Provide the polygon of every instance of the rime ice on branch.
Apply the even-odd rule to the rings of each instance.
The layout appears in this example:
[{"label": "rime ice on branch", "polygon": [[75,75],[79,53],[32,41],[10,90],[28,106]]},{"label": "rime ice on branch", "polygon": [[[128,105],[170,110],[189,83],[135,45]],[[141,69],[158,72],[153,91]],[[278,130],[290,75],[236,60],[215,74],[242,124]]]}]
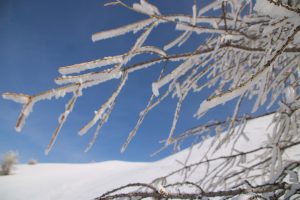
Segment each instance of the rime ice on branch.
[{"label": "rime ice on branch", "polygon": [[[21,131],[24,124],[35,103],[41,100],[64,97],[66,93],[74,93],[59,119],[59,124],[46,151],[49,152],[63,124],[75,105],[76,100],[84,90],[115,79],[120,81],[117,88],[91,119],[80,131],[80,135],[87,133],[92,127],[98,125],[92,140],[89,144],[87,150],[92,147],[103,124],[107,121],[119,95],[129,80],[130,73],[152,67],[159,64],[166,68],[169,63],[177,63],[167,74],[163,69],[157,80],[153,80],[152,89],[153,93],[145,109],[141,112],[137,123],[129,135],[122,148],[123,152],[137,132],[146,115],[169,96],[178,100],[169,134],[164,143],[163,149],[170,145],[174,145],[174,149],[179,149],[181,142],[189,138],[195,138],[197,142],[206,140],[207,135],[216,134],[212,147],[209,151],[215,152],[223,145],[231,142],[235,143],[241,138],[247,139],[247,134],[243,132],[243,128],[252,115],[248,114],[241,115],[240,108],[244,101],[255,99],[252,110],[253,114],[260,108],[268,109],[272,107],[276,107],[274,118],[274,129],[273,133],[266,142],[266,147],[261,147],[256,151],[261,151],[255,167],[259,167],[270,177],[265,181],[277,187],[276,183],[286,167],[290,166],[288,161],[282,159],[282,155],[289,145],[296,145],[299,140],[299,116],[300,98],[299,94],[300,56],[300,7],[298,1],[284,1],[262,0],[256,1],[255,6],[252,0],[219,0],[211,1],[206,5],[197,5],[197,0],[193,1],[190,15],[177,14],[167,15],[149,1],[143,0],[130,5],[120,0],[116,0],[106,4],[110,6],[120,6],[146,16],[146,19],[113,29],[92,34],[92,41],[99,41],[119,36],[131,32],[135,33],[140,32],[133,46],[125,54],[101,58],[96,60],[59,68],[61,75],[54,80],[60,87],[35,95],[8,93],[3,94],[3,98],[11,100],[24,105],[16,126],[16,131]],[[180,134],[175,134],[177,123],[180,119],[180,113],[183,102],[190,93],[199,93],[205,96],[207,87],[213,89],[203,102],[199,102],[199,108],[193,116],[200,118],[205,114],[219,105],[238,99],[233,116],[222,122],[211,122],[190,129]],[[155,29],[166,22],[175,25],[175,31],[181,34],[168,43],[158,46],[145,46],[145,42]],[[169,49],[179,48],[191,39],[191,35],[201,38],[207,38],[198,40],[197,48],[192,51],[175,54],[168,54]],[[237,153],[241,158],[239,164],[247,162],[247,153],[236,152],[233,145],[230,157],[221,166],[237,164],[231,158]],[[155,58],[132,64],[127,64],[138,54],[155,54]],[[225,176],[220,183],[223,189],[234,187],[234,183],[228,183]],[[212,191],[217,188],[216,178],[209,183],[202,183]],[[282,197],[288,189],[283,186],[274,190],[272,194],[276,196],[279,190],[284,190]],[[295,185],[290,185],[289,191],[299,192]],[[225,137],[221,136],[223,130],[229,130]],[[227,174],[227,178],[241,174]],[[243,180],[248,180],[249,176],[245,175]],[[270,198],[263,195],[257,198]],[[206,162],[212,158],[205,157]],[[298,169],[298,165],[291,170]],[[267,165],[271,167],[261,167]]]}]

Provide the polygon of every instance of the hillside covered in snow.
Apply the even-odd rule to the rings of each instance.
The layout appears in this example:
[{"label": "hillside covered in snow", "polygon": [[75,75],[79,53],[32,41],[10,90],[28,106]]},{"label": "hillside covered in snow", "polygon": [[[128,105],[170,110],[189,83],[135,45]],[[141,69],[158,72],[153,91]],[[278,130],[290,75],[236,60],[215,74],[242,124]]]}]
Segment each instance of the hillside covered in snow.
[{"label": "hillside covered in snow", "polygon": [[[110,161],[98,163],[76,164],[54,164],[18,165],[13,175],[7,176],[0,176],[0,200],[19,200],[23,199],[38,200],[71,200],[93,199],[110,190],[129,183],[150,183],[156,178],[165,176],[170,173],[183,167],[203,160],[205,154],[210,154],[210,158],[216,158],[215,161],[210,162],[211,169],[223,162],[222,157],[228,155],[232,155],[232,145],[237,151],[244,152],[254,149],[267,141],[268,135],[271,134],[273,126],[269,126],[274,115],[267,116],[252,120],[248,122],[244,130],[246,137],[239,140],[237,144],[231,142],[227,145],[223,145],[218,151],[213,154],[207,150],[213,149],[212,141],[214,137],[206,139],[203,143],[195,145],[192,149],[187,149],[156,162],[150,163],[136,163],[116,161]],[[236,160],[228,166],[222,166],[226,173],[230,173],[236,171],[240,168],[256,159],[260,155],[258,150],[246,158]],[[193,173],[192,179],[202,180],[205,175],[209,180],[213,173],[207,174],[208,169],[207,165],[199,165],[197,169],[192,169]],[[296,148],[292,148],[286,151],[282,159],[299,160],[300,154],[299,144]],[[182,181],[184,176],[188,176],[190,172],[167,176],[169,182]],[[264,182],[264,180],[254,178],[254,182],[259,183]]]}]

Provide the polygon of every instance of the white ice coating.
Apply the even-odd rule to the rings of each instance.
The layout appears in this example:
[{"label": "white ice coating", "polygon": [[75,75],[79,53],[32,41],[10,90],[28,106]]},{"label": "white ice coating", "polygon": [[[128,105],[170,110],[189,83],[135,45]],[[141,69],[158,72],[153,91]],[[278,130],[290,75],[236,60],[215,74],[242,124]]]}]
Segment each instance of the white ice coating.
[{"label": "white ice coating", "polygon": [[192,24],[195,25],[196,25],[197,9],[197,8],[195,4],[192,6],[193,16]]},{"label": "white ice coating", "polygon": [[265,77],[266,71],[267,70],[264,70],[253,78],[253,79],[247,82],[247,83],[240,87],[235,89],[232,91],[225,93],[210,100],[205,100],[201,103],[196,115],[198,117],[202,115],[209,110],[221,104],[223,104],[243,94],[248,90],[251,90],[251,87],[264,77]]},{"label": "white ice coating", "polygon": [[[268,15],[274,18],[283,18],[284,16],[289,17],[293,17],[299,14],[296,13],[291,11],[281,6],[278,6],[269,2],[268,0],[259,0],[255,2],[254,10],[260,13],[262,13],[266,15]],[[298,18],[299,20],[299,15]]]},{"label": "white ice coating", "polygon": [[117,56],[105,57],[101,59],[93,60],[95,61],[86,62],[78,64],[67,66],[59,68],[59,72],[64,75],[66,75],[74,73],[79,73],[86,70],[98,68],[104,66],[115,64],[119,63],[123,61],[123,56],[125,55],[119,55]]},{"label": "white ice coating", "polygon": [[121,64],[120,62],[120,67],[126,64],[134,57],[136,51],[137,53],[138,51],[138,49],[142,48],[143,45],[146,40],[155,26],[159,23],[158,22],[154,22],[143,32],[141,36],[140,35],[131,49],[124,58],[122,62]]},{"label": "white ice coating", "polygon": [[171,144],[173,137],[174,132],[179,118],[179,113],[181,109],[182,103],[182,102],[184,99],[185,98],[181,96],[181,93],[180,96],[176,106],[175,112],[173,118],[172,124],[169,134],[168,138],[166,142],[166,145]]},{"label": "white ice coating", "polygon": [[189,58],[170,73],[158,81],[156,83],[152,84],[152,91],[155,96],[158,96],[159,94],[159,90],[160,88],[179,76],[183,75],[197,63],[198,59],[196,58]]},{"label": "white ice coating", "polygon": [[218,7],[220,4],[221,6],[221,1],[214,1],[214,2],[209,4],[205,6],[200,8],[198,12],[198,16],[200,16],[212,9]]},{"label": "white ice coating", "polygon": [[118,70],[114,70],[110,71],[107,70],[105,71],[93,73],[87,73],[82,75],[74,76],[69,76],[58,78],[55,80],[56,84],[62,85],[60,84],[78,83],[82,83],[88,81],[96,80],[100,82],[105,82],[109,80],[115,79],[119,79],[121,77],[122,73],[122,72]]},{"label": "white ice coating", "polygon": [[271,34],[273,34],[273,31],[279,28],[282,28],[287,22],[287,20],[283,20],[280,22],[278,22],[271,26],[269,26],[265,27],[263,31],[263,35],[268,36]]},{"label": "white ice coating", "polygon": [[29,95],[24,94],[8,93],[4,93],[3,95],[2,93],[2,98],[9,100],[11,100],[17,103],[24,104],[25,104],[29,101],[30,97]]},{"label": "white ice coating", "polygon": [[220,29],[209,28],[203,27],[194,27],[189,25],[183,24],[177,24],[176,26],[176,30],[189,31],[190,31],[194,32],[198,34],[207,33],[217,33],[221,34],[225,33],[225,31]]},{"label": "white ice coating", "polygon": [[[261,80],[266,77],[267,74],[269,70],[270,66],[265,66],[261,61],[260,67],[258,68],[263,68],[257,74],[251,77],[251,79],[241,86],[223,94],[215,97],[210,100],[206,100],[202,102],[196,114],[196,116],[200,116],[212,108],[217,106],[218,105],[223,104],[243,94],[248,90],[252,90],[250,89]],[[276,48],[275,52],[276,52],[288,41],[282,41],[281,44],[277,45]],[[270,60],[276,58],[276,53],[273,53],[273,55],[269,55],[266,59],[266,60]]]},{"label": "white ice coating", "polygon": [[266,94],[265,88],[266,82],[268,78],[267,77],[262,79],[261,80],[258,85],[257,83],[258,91],[256,101],[252,109],[252,113],[256,112],[263,103],[265,102],[267,93]]},{"label": "white ice coating", "polygon": [[289,176],[289,181],[293,183],[298,183],[299,181],[298,173],[294,171],[290,170],[287,170],[287,172]]},{"label": "white ice coating", "polygon": [[144,20],[134,23],[124,26],[118,28],[100,32],[96,33],[92,35],[92,40],[93,42],[102,40],[110,38],[119,36],[125,34],[129,32],[136,32],[140,30],[154,22],[154,20],[153,18],[149,18],[149,19]]},{"label": "white ice coating", "polygon": [[291,86],[288,86],[285,91],[286,104],[287,102],[288,104],[292,103],[296,101],[296,97],[297,97],[295,89]]},{"label": "white ice coating", "polygon": [[138,50],[139,53],[148,52],[155,53],[163,57],[166,57],[167,55],[167,53],[166,52],[162,50],[157,47],[151,46],[142,46],[144,47],[140,47]]},{"label": "white ice coating", "polygon": [[[190,22],[194,19],[192,17],[184,15],[171,15],[169,16],[165,16],[165,19],[171,21],[178,21],[186,23],[192,23]],[[196,18],[196,24],[199,23],[203,23],[212,25],[221,19],[218,17],[213,17],[199,16],[197,17]],[[218,22],[222,24],[224,22]]]},{"label": "white ice coating", "polygon": [[[59,68],[59,72],[63,75],[62,78],[65,79],[69,77],[65,76],[66,75],[77,73],[79,73],[83,71],[102,67],[114,64],[122,63],[124,61],[124,57],[126,57],[126,54],[122,54],[124,55],[121,55],[106,57],[92,61],[63,67]],[[135,51],[133,55],[138,54],[144,53],[146,52],[155,53],[161,56],[167,56],[167,53],[157,47],[151,46],[144,46]]]},{"label": "white ice coating", "polygon": [[152,82],[152,92],[156,97],[159,96],[159,89],[158,84],[154,82],[153,84]]},{"label": "white ice coating", "polygon": [[77,98],[82,95],[80,86],[79,88],[78,86],[77,89],[74,93],[72,98],[70,100],[65,106],[65,111],[59,116],[58,121],[58,126],[53,134],[50,142],[45,151],[45,155],[48,155],[50,151],[56,140],[57,136],[59,133],[62,127],[67,119],[69,115],[72,111],[76,102]]},{"label": "white ice coating", "polygon": [[159,9],[155,6],[151,4],[145,0],[140,0],[140,4],[136,3],[133,4],[133,9],[134,9],[140,12],[151,15],[160,15]]},{"label": "white ice coating", "polygon": [[32,111],[34,103],[32,102],[29,103],[25,104],[24,103],[23,107],[22,111],[21,111],[19,119],[17,124],[15,128],[15,130],[20,133],[23,128],[24,127],[26,118],[27,118]]},{"label": "white ice coating", "polygon": [[137,66],[133,68],[128,69],[128,72],[131,72],[129,73],[143,69],[145,69],[151,66],[159,63],[163,61],[164,60],[160,59],[152,62],[146,62]]},{"label": "white ice coating", "polygon": [[[28,100],[29,98],[31,99],[27,102],[24,94],[21,94],[22,98],[16,97],[20,94],[10,93],[6,93],[2,94],[3,98],[13,100],[15,101],[23,104],[23,108],[19,117],[17,126],[15,128],[17,132],[21,131],[25,123],[25,121],[28,116],[32,111],[34,105],[38,102],[42,100],[50,100],[55,97],[55,98],[59,98],[63,97],[68,93],[75,92],[78,88],[78,84],[73,84],[71,85],[70,85],[54,89],[35,95],[36,96],[28,96]],[[81,89],[84,89],[98,84],[102,82],[97,80],[91,80],[93,81],[88,81],[81,84]],[[78,96],[82,95],[81,91],[78,91]]]},{"label": "white ice coating", "polygon": [[187,33],[189,32],[187,31],[184,32],[184,33],[177,37],[177,38],[166,45],[164,46],[164,50],[168,50],[172,48],[178,44],[182,42],[181,41],[185,38]]},{"label": "white ice coating", "polygon": [[192,34],[192,32],[188,31],[186,31],[186,33],[183,38],[178,44],[178,47],[182,46],[190,37]]},{"label": "white ice coating", "polygon": [[225,43],[231,41],[238,41],[242,39],[243,37],[244,36],[233,34],[226,34],[221,36],[221,41]]},{"label": "white ice coating", "polygon": [[126,73],[123,77],[123,78],[117,89],[111,96],[101,107],[98,111],[96,111],[94,116],[92,120],[87,123],[79,132],[79,135],[83,135],[92,127],[102,118],[104,114],[115,101],[117,97],[121,91],[127,80],[128,76]]}]

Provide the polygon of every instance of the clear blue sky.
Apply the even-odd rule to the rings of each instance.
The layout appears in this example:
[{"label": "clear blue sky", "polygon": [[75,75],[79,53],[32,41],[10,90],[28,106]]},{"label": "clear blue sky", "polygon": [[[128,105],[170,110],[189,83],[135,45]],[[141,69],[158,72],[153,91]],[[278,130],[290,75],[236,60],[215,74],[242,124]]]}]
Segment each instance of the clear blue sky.
[{"label": "clear blue sky", "polygon": [[[59,76],[58,67],[87,61],[107,56],[125,53],[133,43],[136,35],[130,34],[117,38],[93,43],[90,38],[93,33],[127,24],[146,17],[129,11],[122,7],[104,7],[103,4],[107,1],[95,0],[25,0],[0,0],[0,93],[9,91],[33,94],[55,87],[54,78]],[[168,99],[161,105],[150,113],[134,139],[125,153],[121,154],[120,149],[128,134],[134,126],[140,111],[144,108],[151,93],[151,82],[157,77],[161,66],[155,66],[150,69],[130,75],[128,85],[121,94],[117,104],[108,122],[104,126],[96,143],[90,152],[84,154],[84,150],[93,134],[94,128],[86,135],[81,137],[77,134],[80,127],[89,120],[117,85],[117,81],[110,82],[86,91],[84,96],[80,98],[74,110],[62,130],[52,150],[48,156],[44,156],[44,150],[48,144],[57,124],[57,119],[69,97],[57,100],[39,102],[27,120],[22,133],[16,133],[14,128],[21,106],[13,102],[0,99],[0,155],[9,150],[14,150],[19,152],[21,162],[26,162],[32,158],[37,159],[41,162],[84,162],[110,160],[149,161],[156,160],[168,155],[171,151],[166,151],[153,158],[148,156],[160,147],[159,141],[166,138],[171,125],[172,117],[176,99]],[[197,95],[196,98],[189,97],[184,105],[176,133],[202,122],[196,120],[192,117],[203,97]],[[193,0],[185,0],[177,1],[174,5],[174,0],[152,1],[165,13],[185,13],[190,14]],[[156,30],[146,43],[161,46],[160,43],[170,41],[181,32],[169,33],[174,29],[174,25],[163,25]],[[209,114],[203,120],[224,118],[225,114],[230,114],[229,107],[221,112]],[[195,42],[202,38],[194,37],[180,51],[192,50]],[[125,1],[131,4],[134,1]]]}]

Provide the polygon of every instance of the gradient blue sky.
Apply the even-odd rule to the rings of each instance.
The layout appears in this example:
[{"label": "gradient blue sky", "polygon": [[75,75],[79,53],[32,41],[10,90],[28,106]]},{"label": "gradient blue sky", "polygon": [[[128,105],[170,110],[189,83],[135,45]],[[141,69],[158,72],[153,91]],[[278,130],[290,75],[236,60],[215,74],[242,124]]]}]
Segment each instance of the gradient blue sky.
[{"label": "gradient blue sky", "polygon": [[[87,61],[107,56],[120,54],[126,52],[133,45],[136,35],[130,34],[117,38],[95,43],[91,42],[91,35],[96,32],[113,28],[146,18],[145,16],[129,11],[122,7],[104,7],[103,4],[108,1],[94,0],[1,0],[0,9],[0,93],[9,91],[33,94],[55,87],[53,79],[59,75],[57,71],[58,67]],[[176,99],[169,98],[161,105],[150,113],[134,139],[125,153],[121,154],[120,149],[128,134],[135,124],[139,113],[144,108],[151,93],[151,83],[158,75],[161,64],[150,69],[130,75],[128,85],[121,94],[110,118],[101,131],[99,138],[90,152],[84,153],[85,148],[92,136],[94,129],[81,138],[77,133],[80,127],[92,117],[95,109],[97,110],[114,89],[118,82],[114,81],[95,87],[84,92],[84,96],[80,98],[74,110],[62,130],[52,150],[48,156],[44,156],[44,150],[48,144],[57,124],[57,118],[63,110],[68,97],[59,100],[45,101],[38,103],[27,120],[24,129],[20,134],[15,132],[14,128],[21,106],[13,102],[0,99],[0,155],[9,150],[14,150],[19,152],[21,162],[26,162],[32,158],[44,162],[84,162],[110,160],[150,161],[159,159],[169,154],[170,149],[153,158],[148,156],[160,147],[159,141],[166,138],[171,125],[173,111],[175,107]],[[192,118],[203,96],[191,95],[184,105],[176,133],[202,122]],[[174,0],[152,1],[165,13],[191,13],[192,0],[185,0],[177,1],[174,5]],[[163,25],[156,30],[146,43],[159,46],[175,38],[181,32],[170,33],[170,30],[174,29],[174,25]],[[203,121],[221,119],[232,112],[229,105],[220,112],[214,112],[204,117]],[[194,37],[179,51],[192,50],[196,41],[202,39],[198,37]],[[143,58],[138,57],[133,63]],[[125,1],[131,4],[135,1]],[[170,64],[170,70],[174,64]]]}]

